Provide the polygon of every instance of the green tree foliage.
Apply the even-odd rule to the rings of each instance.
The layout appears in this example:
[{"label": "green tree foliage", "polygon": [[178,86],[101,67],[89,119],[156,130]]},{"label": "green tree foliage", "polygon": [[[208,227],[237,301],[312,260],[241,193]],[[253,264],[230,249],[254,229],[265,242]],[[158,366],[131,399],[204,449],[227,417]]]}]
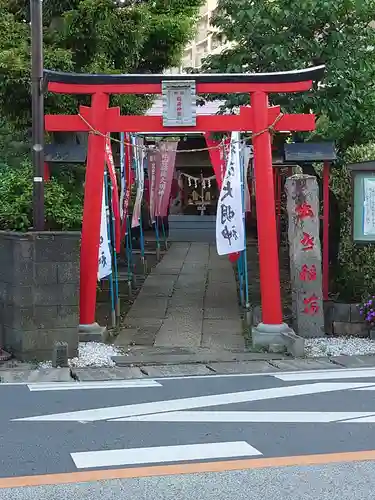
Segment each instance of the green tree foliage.
[{"label": "green tree foliage", "polygon": [[[2,167],[0,173],[1,177],[0,188],[0,230],[8,230],[25,231],[29,230],[32,225],[32,202],[33,184],[32,179],[33,175],[31,165],[25,161],[16,168]],[[46,229],[55,230],[76,230],[80,229],[82,217],[82,201],[83,195],[82,190],[78,192],[75,190],[68,189],[67,185],[55,179],[53,179],[45,185],[45,195]]]},{"label": "green tree foliage", "polygon": [[[318,118],[318,133],[320,137],[336,140],[342,148],[371,140],[375,132],[375,30],[369,25],[375,18],[375,0],[220,0],[213,22],[233,45],[221,54],[211,56],[206,60],[205,69],[212,72],[267,72],[300,69],[313,65],[326,64],[327,70],[322,86],[316,85],[311,92],[292,95],[272,96],[272,103],[282,105],[284,110],[296,112],[308,112],[312,109]],[[227,107],[248,102],[248,96],[228,96]]]},{"label": "green tree foliage", "polygon": [[[43,0],[44,67],[48,69],[82,73],[161,73],[165,69],[179,64],[183,49],[193,33],[197,15],[203,0]],[[0,0],[0,197],[2,201],[0,209],[0,229],[28,230],[32,223],[32,178],[30,166],[26,159],[29,153],[27,142],[31,118],[30,73],[30,23],[29,0]],[[45,200],[47,229],[79,229],[81,224],[84,174],[83,167],[58,167],[52,171],[52,181],[45,184]],[[79,104],[88,104],[88,96],[46,95],[45,102],[46,113],[75,113]],[[140,114],[146,110],[152,99],[148,96],[126,96],[112,96],[112,104],[121,106],[123,113]]]},{"label": "green tree foliage", "polygon": [[[160,72],[179,63],[183,48],[192,35],[198,10],[203,0],[157,0],[138,2],[106,0],[43,0],[44,46],[45,68],[67,71],[101,73],[135,73]],[[30,29],[29,0],[0,0],[0,115],[15,123],[17,127],[25,127],[30,125]],[[46,112],[69,112],[77,109],[77,104],[84,101],[75,97],[48,95],[46,101]],[[143,112],[149,101],[144,98],[131,96],[115,97],[114,102],[121,105],[124,112]]]},{"label": "green tree foliage", "polygon": [[[304,133],[304,139],[321,139],[334,140],[338,146],[341,166],[332,172],[332,188],[340,205],[341,232],[339,260],[340,264],[336,278],[336,290],[344,300],[358,300],[364,294],[374,291],[375,275],[373,269],[375,254],[374,247],[359,248],[351,242],[351,181],[344,162],[375,159],[375,149],[372,141],[375,135],[375,0],[219,0],[213,23],[231,44],[227,50],[207,58],[204,67],[209,72],[267,72],[293,70],[321,64],[326,64],[326,74],[320,85],[316,84],[311,91],[303,93],[271,96],[271,104],[279,104],[284,112],[314,112],[317,117],[317,130],[310,134]],[[242,95],[226,96],[226,106],[230,108],[248,102],[250,97]]]}]

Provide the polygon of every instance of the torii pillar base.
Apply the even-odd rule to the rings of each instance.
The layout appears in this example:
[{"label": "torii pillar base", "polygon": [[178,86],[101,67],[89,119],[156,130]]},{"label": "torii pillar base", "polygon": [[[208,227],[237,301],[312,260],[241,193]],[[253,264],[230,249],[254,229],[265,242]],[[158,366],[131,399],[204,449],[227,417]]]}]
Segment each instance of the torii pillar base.
[{"label": "torii pillar base", "polygon": [[79,342],[102,342],[107,340],[107,331],[106,327],[100,326],[97,322],[87,325],[79,325]]},{"label": "torii pillar base", "polygon": [[296,334],[285,322],[277,325],[264,324],[262,322],[252,328],[252,341],[253,347],[265,347],[275,352],[285,351],[295,357],[303,357],[305,352],[304,347],[304,339]]}]

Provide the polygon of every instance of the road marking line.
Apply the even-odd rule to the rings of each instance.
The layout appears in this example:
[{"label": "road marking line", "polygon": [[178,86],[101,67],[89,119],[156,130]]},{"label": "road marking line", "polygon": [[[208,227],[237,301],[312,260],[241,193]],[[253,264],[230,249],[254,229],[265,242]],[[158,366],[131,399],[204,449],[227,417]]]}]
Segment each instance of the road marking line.
[{"label": "road marking line", "polygon": [[368,383],[342,382],[343,383],[321,383],[272,388],[257,390],[212,395],[144,403],[113,407],[101,408],[71,412],[37,416],[20,418],[15,419],[12,421],[75,421],[82,422],[108,420],[120,421],[129,417],[137,415],[143,415],[173,411],[184,410],[239,403],[305,395],[338,391],[357,388],[372,385]]},{"label": "road marking line", "polygon": [[32,392],[51,391],[80,390],[99,389],[107,389],[136,388],[159,387],[163,386],[159,383],[152,379],[133,379],[131,380],[119,380],[97,381],[75,382],[38,383],[27,384],[28,389]]},{"label": "road marking line", "polygon": [[343,423],[375,423],[375,414],[373,413],[372,415],[360,417],[344,421]]},{"label": "road marking line", "polygon": [[201,422],[248,423],[325,423],[338,422],[348,419],[362,420],[362,418],[375,418],[374,412],[311,412],[299,411],[295,412],[289,411],[272,412],[252,411],[181,411],[129,417],[125,421],[170,422]]},{"label": "road marking line", "polygon": [[244,441],[237,442],[208,443],[187,445],[167,446],[125,449],[72,453],[70,454],[75,464],[78,469],[118,466],[140,465],[157,463],[195,461],[199,460],[247,457],[262,455],[259,451]]},{"label": "road marking line", "polygon": [[370,378],[375,377],[375,369],[370,368],[368,369],[361,369],[335,370],[303,372],[285,373],[273,373],[272,375],[273,377],[283,381],[299,381],[322,380],[335,380],[363,378]]},{"label": "road marking line", "polygon": [[32,487],[36,486],[66,484],[101,481],[108,480],[138,478],[189,474],[222,472],[268,468],[274,467],[307,466],[368,461],[375,461],[375,450],[338,453],[292,456],[264,458],[194,463],[170,465],[125,468],[117,469],[107,469],[55,474],[0,478],[0,489],[9,488]]},{"label": "road marking line", "polygon": [[375,391],[375,386],[372,386],[368,387],[364,387],[356,389],[354,390],[360,390],[365,391],[363,390],[371,391]]}]

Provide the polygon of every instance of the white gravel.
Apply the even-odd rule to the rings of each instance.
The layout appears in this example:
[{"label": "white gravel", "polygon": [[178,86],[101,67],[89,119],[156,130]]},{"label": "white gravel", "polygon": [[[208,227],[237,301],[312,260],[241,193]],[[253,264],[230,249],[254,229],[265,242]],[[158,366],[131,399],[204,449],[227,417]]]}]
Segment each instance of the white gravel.
[{"label": "white gravel", "polygon": [[37,368],[37,369],[42,370],[48,369],[52,368],[52,361],[45,361],[38,363]]},{"label": "white gravel", "polygon": [[86,343],[80,343],[78,350],[78,357],[69,360],[69,365],[72,367],[82,368],[87,367],[112,367],[116,364],[111,360],[112,356],[124,354],[123,350],[112,345],[94,342],[88,342]]},{"label": "white gravel", "polygon": [[367,338],[347,337],[331,337],[333,338],[328,338],[306,339],[305,344],[305,352],[307,357],[320,357],[327,356],[350,355],[364,355],[375,354],[375,342]]}]

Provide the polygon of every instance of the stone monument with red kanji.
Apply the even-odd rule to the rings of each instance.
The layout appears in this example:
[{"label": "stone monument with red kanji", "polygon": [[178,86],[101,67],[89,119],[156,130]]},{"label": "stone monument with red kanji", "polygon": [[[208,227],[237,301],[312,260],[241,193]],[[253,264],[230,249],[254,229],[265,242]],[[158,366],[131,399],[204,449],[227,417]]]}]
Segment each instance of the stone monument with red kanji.
[{"label": "stone monument with red kanji", "polygon": [[322,269],[321,248],[319,234],[319,192],[316,177],[302,174],[290,176],[286,181],[288,223],[288,230],[293,312],[295,322],[294,326],[298,334],[303,337],[318,337],[324,335],[324,317],[322,293]]}]

